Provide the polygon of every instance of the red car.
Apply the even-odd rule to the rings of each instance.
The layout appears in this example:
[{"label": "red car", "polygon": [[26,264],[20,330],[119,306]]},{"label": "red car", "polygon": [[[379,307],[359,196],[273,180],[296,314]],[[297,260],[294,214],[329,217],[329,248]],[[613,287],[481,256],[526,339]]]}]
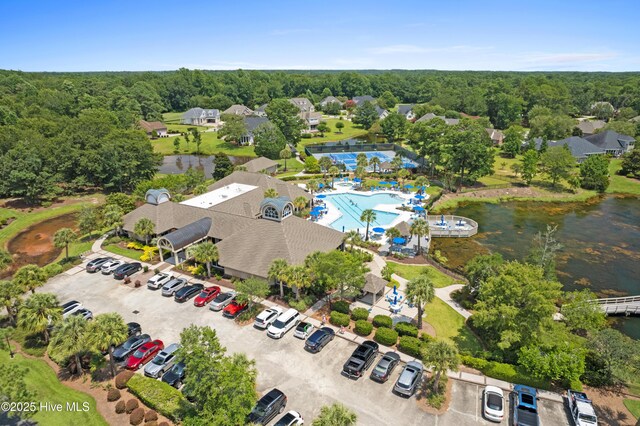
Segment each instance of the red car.
[{"label": "red car", "polygon": [[232,302],[223,309],[223,316],[230,318],[235,318],[241,313],[245,311],[249,306],[245,303],[240,303],[234,299]]},{"label": "red car", "polygon": [[146,343],[137,349],[128,359],[126,368],[130,370],[136,370],[149,361],[160,351],[164,349],[164,343],[160,340],[154,340]]},{"label": "red car", "polygon": [[213,287],[208,287],[203,289],[200,293],[194,300],[194,306],[201,307],[207,304],[217,296],[221,291],[220,287],[216,286],[211,286]]}]

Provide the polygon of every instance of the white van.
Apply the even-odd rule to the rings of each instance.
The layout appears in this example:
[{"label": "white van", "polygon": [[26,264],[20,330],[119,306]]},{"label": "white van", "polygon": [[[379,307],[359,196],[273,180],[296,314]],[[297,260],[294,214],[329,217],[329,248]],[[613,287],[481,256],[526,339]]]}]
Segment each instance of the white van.
[{"label": "white van", "polygon": [[300,315],[298,311],[292,308],[279,315],[278,318],[267,328],[267,333],[270,337],[275,338],[280,338],[288,331],[296,326],[300,320]]}]

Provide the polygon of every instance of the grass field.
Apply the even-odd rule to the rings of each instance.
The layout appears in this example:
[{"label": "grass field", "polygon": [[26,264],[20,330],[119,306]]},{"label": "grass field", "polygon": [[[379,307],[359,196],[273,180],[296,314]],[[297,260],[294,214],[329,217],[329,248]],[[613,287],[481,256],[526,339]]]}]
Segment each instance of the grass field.
[{"label": "grass field", "polygon": [[614,159],[609,162],[610,184],[606,191],[608,193],[623,193],[627,194],[640,195],[640,180],[628,178],[627,177],[616,174],[621,168],[622,159]]},{"label": "grass field", "polygon": [[[331,130],[330,132],[325,133],[323,137],[315,137],[308,139],[301,139],[297,147],[300,152],[303,152],[305,146],[333,141],[339,141],[367,134],[367,131],[359,126],[354,125],[351,121],[335,119],[323,119],[328,124]],[[338,121],[342,121],[345,126],[340,133],[336,133],[337,130],[335,125]]]},{"label": "grass field", "polygon": [[[238,156],[244,156],[255,157],[256,155],[252,146],[240,146],[226,142],[217,138],[218,132],[201,132],[202,138],[202,142],[200,146],[200,154],[205,155],[211,155],[219,152],[223,152],[229,155]],[[173,142],[176,137],[169,137],[165,138],[161,138],[151,141],[155,151],[164,155],[170,155],[174,154],[174,147]],[[192,139],[188,145],[185,142],[184,137],[180,137],[181,143],[179,153],[183,154],[190,153],[196,154],[196,147]]]},{"label": "grass field", "polygon": [[143,252],[139,250],[135,250],[121,247],[115,244],[110,244],[102,247],[103,249],[112,253],[127,257],[138,261],[140,260],[140,256],[142,256]]},{"label": "grass field", "polygon": [[481,343],[466,325],[464,318],[444,302],[438,298],[434,298],[434,300],[425,307],[425,321],[432,325],[435,329],[437,338],[444,339],[456,345],[460,351],[464,351],[472,353],[476,353],[483,350]]},{"label": "grass field", "polygon": [[25,358],[21,355],[16,355],[12,360],[6,351],[0,351],[0,362],[4,365],[13,364],[28,368],[28,372],[25,379],[28,390],[35,392],[34,400],[39,403],[46,402],[53,404],[61,404],[66,408],[67,403],[76,403],[82,408],[84,403],[89,403],[89,411],[67,411],[66,409],[59,411],[52,410],[48,411],[40,410],[32,419],[41,425],[50,426],[82,425],[86,426],[107,424],[97,411],[95,400],[89,395],[70,389],[59,382],[54,371],[44,361]]},{"label": "grass field", "polygon": [[640,419],[640,400],[624,399],[623,402],[625,406],[632,414],[637,420]]},{"label": "grass field", "polygon": [[435,288],[442,288],[454,284],[454,279],[449,276],[444,274],[435,268],[430,266],[424,266],[410,265],[393,262],[387,262],[387,264],[394,273],[405,279],[410,280],[425,272],[433,281]]}]

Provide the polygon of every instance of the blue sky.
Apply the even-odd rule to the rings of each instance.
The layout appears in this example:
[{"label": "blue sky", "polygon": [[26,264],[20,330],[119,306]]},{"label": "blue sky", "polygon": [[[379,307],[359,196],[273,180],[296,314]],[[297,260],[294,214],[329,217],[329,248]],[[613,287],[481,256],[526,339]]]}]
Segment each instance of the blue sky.
[{"label": "blue sky", "polygon": [[366,69],[533,70],[640,71],[640,46],[637,30],[640,3],[636,0],[583,1],[563,0],[509,1],[342,1],[182,1],[38,1],[0,0],[0,68],[30,71],[172,70],[182,67],[197,69]]}]

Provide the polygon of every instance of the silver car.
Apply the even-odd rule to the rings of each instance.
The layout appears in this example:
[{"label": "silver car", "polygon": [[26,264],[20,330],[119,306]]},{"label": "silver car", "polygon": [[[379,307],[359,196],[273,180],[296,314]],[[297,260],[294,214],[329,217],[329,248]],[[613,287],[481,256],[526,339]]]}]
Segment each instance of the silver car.
[{"label": "silver car", "polygon": [[83,308],[82,304],[77,301],[74,300],[67,302],[61,306],[62,310],[62,318],[66,318],[70,315]]},{"label": "silver car", "polygon": [[173,276],[165,273],[159,273],[150,278],[147,282],[147,288],[156,290],[162,287],[169,282],[175,278]]},{"label": "silver car", "polygon": [[231,291],[227,292],[218,294],[214,300],[210,302],[210,310],[215,311],[219,311],[221,310],[234,300],[237,294],[235,291]]},{"label": "silver car", "polygon": [[172,297],[175,293],[177,291],[186,285],[187,280],[182,278],[174,278],[165,284],[162,288],[162,295],[166,297]]},{"label": "silver car", "polygon": [[175,352],[179,349],[180,345],[174,342],[159,353],[145,366],[144,371],[145,376],[156,378],[161,376],[172,367],[175,361]]},{"label": "silver car", "polygon": [[113,273],[118,267],[124,264],[124,262],[120,260],[113,260],[103,264],[101,268],[101,273],[104,275],[109,275]]},{"label": "silver car", "polygon": [[423,373],[423,364],[417,361],[410,361],[404,368],[393,389],[393,391],[403,396],[411,397],[417,388]]}]

